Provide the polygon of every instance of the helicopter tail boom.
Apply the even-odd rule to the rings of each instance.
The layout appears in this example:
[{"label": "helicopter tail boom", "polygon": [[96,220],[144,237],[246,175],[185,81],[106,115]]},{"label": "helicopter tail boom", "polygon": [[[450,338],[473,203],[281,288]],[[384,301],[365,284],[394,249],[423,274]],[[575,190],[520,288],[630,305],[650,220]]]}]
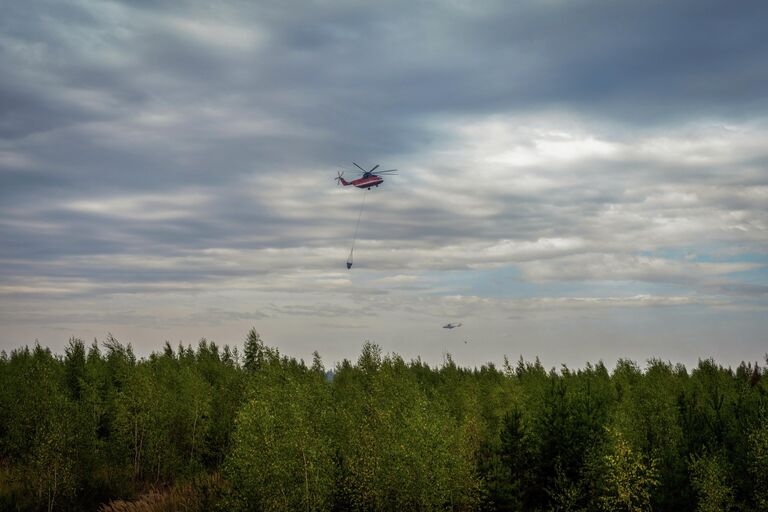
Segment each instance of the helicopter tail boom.
[{"label": "helicopter tail boom", "polygon": [[334,179],[341,185],[346,186],[353,184],[347,181],[343,178],[343,172],[339,172],[337,176],[338,177]]}]

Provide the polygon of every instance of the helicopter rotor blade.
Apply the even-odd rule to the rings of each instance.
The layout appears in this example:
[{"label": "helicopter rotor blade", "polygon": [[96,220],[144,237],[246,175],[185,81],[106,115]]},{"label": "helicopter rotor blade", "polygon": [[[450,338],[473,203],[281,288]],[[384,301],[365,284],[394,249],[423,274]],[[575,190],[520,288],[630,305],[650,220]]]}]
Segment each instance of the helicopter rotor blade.
[{"label": "helicopter rotor blade", "polygon": [[353,162],[354,165],[364,173],[368,171],[364,171],[366,170],[364,169],[359,165],[357,163]]},{"label": "helicopter rotor blade", "polygon": [[373,173],[379,166],[379,164],[375,165],[370,171],[367,172]]}]

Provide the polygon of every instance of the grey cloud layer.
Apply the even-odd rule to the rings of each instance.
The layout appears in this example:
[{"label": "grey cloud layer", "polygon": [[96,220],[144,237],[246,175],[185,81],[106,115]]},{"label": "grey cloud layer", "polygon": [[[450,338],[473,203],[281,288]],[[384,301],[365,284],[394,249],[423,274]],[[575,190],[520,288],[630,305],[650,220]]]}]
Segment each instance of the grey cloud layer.
[{"label": "grey cloud layer", "polygon": [[[221,288],[259,297],[248,308],[233,311],[223,303],[201,313],[189,306],[180,317],[208,317],[214,322],[271,315],[313,316],[300,297],[270,306],[266,293],[315,293],[330,296],[327,314],[347,315],[351,294],[398,297],[456,292],[431,274],[515,267],[520,279],[535,282],[623,282],[623,295],[611,298],[579,293],[579,306],[677,305],[688,299],[706,306],[728,302],[764,306],[768,257],[767,40],[768,3],[755,1],[730,5],[714,1],[656,2],[486,2],[480,6],[444,1],[385,3],[371,7],[353,2],[241,2],[207,3],[11,1],[4,5],[0,28],[0,304],[9,309],[14,300],[97,300],[102,297],[208,293]],[[400,167],[403,172],[369,197],[355,268],[406,276],[407,283],[393,283],[378,274],[364,290],[339,271],[347,252],[361,194],[333,186],[334,172],[351,161]],[[632,286],[637,283],[672,283],[678,287],[670,297],[649,297]],[[558,304],[558,296],[529,298],[537,307]],[[128,302],[109,319],[133,309]]]}]

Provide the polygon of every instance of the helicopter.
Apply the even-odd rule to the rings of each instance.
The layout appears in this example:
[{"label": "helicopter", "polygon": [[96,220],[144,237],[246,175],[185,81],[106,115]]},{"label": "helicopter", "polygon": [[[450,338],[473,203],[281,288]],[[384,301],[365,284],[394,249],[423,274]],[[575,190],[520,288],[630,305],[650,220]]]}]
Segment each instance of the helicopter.
[{"label": "helicopter", "polygon": [[373,187],[378,187],[384,180],[382,176],[397,175],[397,169],[386,170],[375,172],[379,165],[379,163],[371,169],[367,171],[357,164],[353,162],[353,163],[361,172],[356,171],[361,177],[348,181],[343,178],[343,171],[340,171],[335,179],[340,185],[347,186],[352,185],[358,188],[370,190]]},{"label": "helicopter", "polygon": [[462,323],[455,324],[453,323],[449,323],[443,326],[444,329],[452,329],[457,328],[462,326]]},{"label": "helicopter", "polygon": [[352,246],[346,264],[347,270],[352,269],[354,249],[365,203],[365,199],[367,192],[373,187],[378,187],[384,180],[383,176],[397,175],[397,169],[384,170],[376,172],[380,165],[378,164],[369,170],[365,170],[359,164],[352,162],[360,171],[355,171],[361,177],[348,181],[343,178],[343,171],[338,172],[338,176],[335,179],[339,185],[347,186],[351,185],[364,190],[362,201],[352,242]]}]

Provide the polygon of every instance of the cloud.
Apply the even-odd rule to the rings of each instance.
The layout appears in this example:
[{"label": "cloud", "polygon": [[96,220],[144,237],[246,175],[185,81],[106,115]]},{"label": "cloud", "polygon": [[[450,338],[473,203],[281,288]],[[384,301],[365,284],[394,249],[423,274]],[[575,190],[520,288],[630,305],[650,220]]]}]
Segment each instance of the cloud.
[{"label": "cloud", "polygon": [[600,254],[581,254],[573,256],[549,260],[542,260],[527,262],[519,266],[525,278],[535,280],[598,280],[637,281],[675,283],[687,283],[708,280],[712,278],[749,270],[761,267],[763,265],[751,263],[707,263],[643,256]]},{"label": "cloud", "polygon": [[[761,127],[747,127],[718,141],[725,154],[741,156],[709,162],[675,164],[689,152],[687,131],[665,135],[664,161],[659,162],[656,138],[630,141],[601,138],[588,133],[589,124],[561,126],[554,120],[547,131],[525,118],[492,118],[496,136],[477,137],[486,130],[463,127],[447,138],[448,150],[438,146],[419,158],[432,161],[431,167],[418,163],[391,181],[394,190],[371,193],[357,250],[380,269],[404,270],[465,269],[519,264],[524,276],[533,279],[634,279],[643,280],[708,278],[715,267],[721,275],[752,267],[732,264],[693,264],[665,259],[639,257],[636,253],[676,248],[695,248],[705,236],[710,245],[760,244],[766,239],[766,186],[754,184],[756,172],[751,163],[763,153],[752,142],[766,134]],[[92,272],[118,264],[134,280],[142,273],[156,280],[158,271],[167,270],[169,279],[186,274],[201,279],[238,275],[292,273],[295,268],[327,271],[348,246],[361,195],[327,185],[328,177],[298,172],[260,175],[241,179],[236,189],[203,185],[162,194],[146,192],[94,198],[81,196],[38,204],[19,204],[6,210],[5,229],[44,241],[32,234],[47,232],[47,239],[63,255],[72,246],[70,258],[59,263]],[[518,169],[493,157],[514,146],[530,148],[541,162]],[[569,141],[564,156],[551,156],[548,141]],[[573,151],[572,142],[587,141],[587,147],[612,148],[608,151]],[[14,246],[6,256],[30,258],[34,255]],[[728,174],[714,175],[710,168],[730,164]],[[719,129],[698,129],[713,138]],[[527,176],[537,177],[539,185],[531,186]]]},{"label": "cloud", "polygon": [[[735,9],[712,2],[643,3],[491,2],[478,5],[444,1],[367,5],[345,2],[222,3],[110,2],[35,2],[5,4],[0,31],[0,306],[10,311],[18,302],[54,312],[46,324],[77,314],[63,306],[68,300],[90,309],[115,301],[121,304],[93,322],[135,319],[154,328],[192,321],[220,325],[294,318],[289,330],[318,318],[349,330],[365,324],[349,316],[376,310],[381,323],[390,317],[383,307],[419,318],[420,307],[435,315],[458,313],[447,306],[424,307],[441,296],[477,296],[465,313],[506,315],[505,309],[562,311],[642,307],[759,308],[764,306],[768,247],[768,170],[764,20],[768,12],[765,2],[745,2]],[[402,170],[368,195],[351,273],[344,268],[361,200],[361,191],[335,187],[335,171],[350,168],[352,161]],[[593,291],[608,282],[621,289],[597,296]],[[522,294],[501,307],[498,295]]]}]

